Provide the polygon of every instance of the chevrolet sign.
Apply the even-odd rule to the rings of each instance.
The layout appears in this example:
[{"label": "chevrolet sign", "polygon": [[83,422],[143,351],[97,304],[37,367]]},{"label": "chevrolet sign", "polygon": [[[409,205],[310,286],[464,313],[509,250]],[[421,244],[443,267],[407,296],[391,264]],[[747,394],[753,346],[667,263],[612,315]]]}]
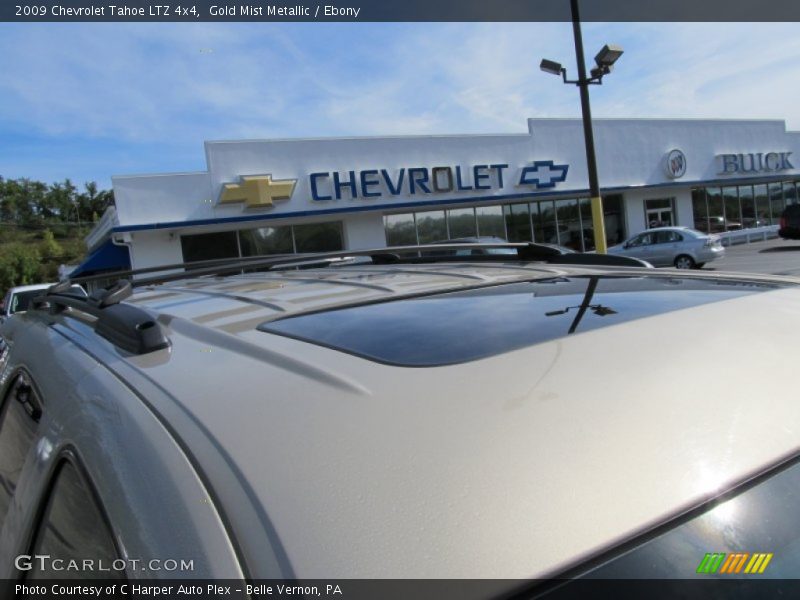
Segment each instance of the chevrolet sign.
[{"label": "chevrolet sign", "polygon": [[[345,198],[376,198],[386,196],[413,195],[505,189],[508,179],[509,163],[471,165],[467,167],[458,166],[412,167],[390,171],[386,169],[353,170],[344,172],[316,172],[308,175],[312,199],[316,201],[339,200]],[[532,186],[536,188],[553,188],[559,182],[565,181],[569,165],[557,165],[551,160],[533,162],[533,164],[518,170],[513,179],[517,186]]]}]

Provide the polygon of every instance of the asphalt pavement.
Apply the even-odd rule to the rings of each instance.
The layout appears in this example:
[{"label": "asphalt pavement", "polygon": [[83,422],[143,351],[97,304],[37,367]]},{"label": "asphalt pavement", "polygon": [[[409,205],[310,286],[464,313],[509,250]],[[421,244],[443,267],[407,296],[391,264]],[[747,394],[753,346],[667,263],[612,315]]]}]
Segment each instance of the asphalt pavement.
[{"label": "asphalt pavement", "polygon": [[753,273],[800,276],[800,241],[778,239],[755,242],[748,244],[742,244],[726,247],[726,256],[722,259],[707,264],[703,267],[702,271],[729,271]]}]

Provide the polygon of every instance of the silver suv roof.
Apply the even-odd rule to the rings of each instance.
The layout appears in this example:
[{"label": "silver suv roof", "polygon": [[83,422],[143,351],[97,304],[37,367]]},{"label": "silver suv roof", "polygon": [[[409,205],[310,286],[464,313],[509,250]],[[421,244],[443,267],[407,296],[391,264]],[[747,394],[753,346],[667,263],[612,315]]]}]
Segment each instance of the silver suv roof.
[{"label": "silver suv roof", "polygon": [[[742,347],[766,349],[747,355],[751,372],[793,372],[795,335],[784,324],[800,320],[800,298],[796,280],[665,273],[648,270],[464,264],[369,266],[181,280],[137,291],[127,302],[148,311],[168,333],[170,348],[138,356],[127,355],[91,332],[91,319],[61,319],[58,326],[132,383],[153,382],[179,411],[170,413],[175,434],[191,439],[197,429],[226,456],[226,463],[202,465],[223,501],[234,501],[225,485],[232,473],[261,511],[262,526],[271,528],[294,577],[306,578],[347,577],[527,578],[549,576],[684,512],[800,450],[797,428],[774,425],[800,421],[800,405],[786,395],[777,378],[717,377],[709,388],[710,373],[740,363]],[[263,323],[286,317],[421,294],[550,278],[594,275],[671,280],[699,278],[744,287],[779,281],[793,284],[619,323],[459,364],[430,368],[393,366],[257,329]],[[232,509],[233,528],[246,539],[257,526]],[[471,344],[482,334],[465,323],[461,344]]]}]

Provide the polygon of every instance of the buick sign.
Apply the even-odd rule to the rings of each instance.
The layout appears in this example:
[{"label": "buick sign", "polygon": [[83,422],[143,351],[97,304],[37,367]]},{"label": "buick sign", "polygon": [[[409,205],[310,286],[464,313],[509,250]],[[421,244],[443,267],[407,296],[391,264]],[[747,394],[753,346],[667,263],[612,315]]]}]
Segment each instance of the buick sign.
[{"label": "buick sign", "polygon": [[675,179],[682,177],[686,173],[687,161],[685,155],[680,149],[672,149],[667,155],[665,161],[665,170],[668,177]]},{"label": "buick sign", "polygon": [[789,157],[793,152],[760,152],[756,153],[722,154],[717,155],[721,163],[722,169],[719,174],[740,173],[772,172],[793,169],[794,165],[790,162]]}]

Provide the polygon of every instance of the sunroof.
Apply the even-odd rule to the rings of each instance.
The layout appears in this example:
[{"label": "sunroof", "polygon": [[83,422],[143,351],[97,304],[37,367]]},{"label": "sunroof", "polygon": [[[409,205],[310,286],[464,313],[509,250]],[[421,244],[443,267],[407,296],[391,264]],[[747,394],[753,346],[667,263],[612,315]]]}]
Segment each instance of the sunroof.
[{"label": "sunroof", "polygon": [[407,367],[428,367],[467,362],[578,333],[658,314],[775,289],[777,285],[752,282],[738,282],[676,277],[563,277],[517,283],[368,304],[284,318],[262,324],[258,329],[265,332],[287,336],[352,354],[378,362]]}]

